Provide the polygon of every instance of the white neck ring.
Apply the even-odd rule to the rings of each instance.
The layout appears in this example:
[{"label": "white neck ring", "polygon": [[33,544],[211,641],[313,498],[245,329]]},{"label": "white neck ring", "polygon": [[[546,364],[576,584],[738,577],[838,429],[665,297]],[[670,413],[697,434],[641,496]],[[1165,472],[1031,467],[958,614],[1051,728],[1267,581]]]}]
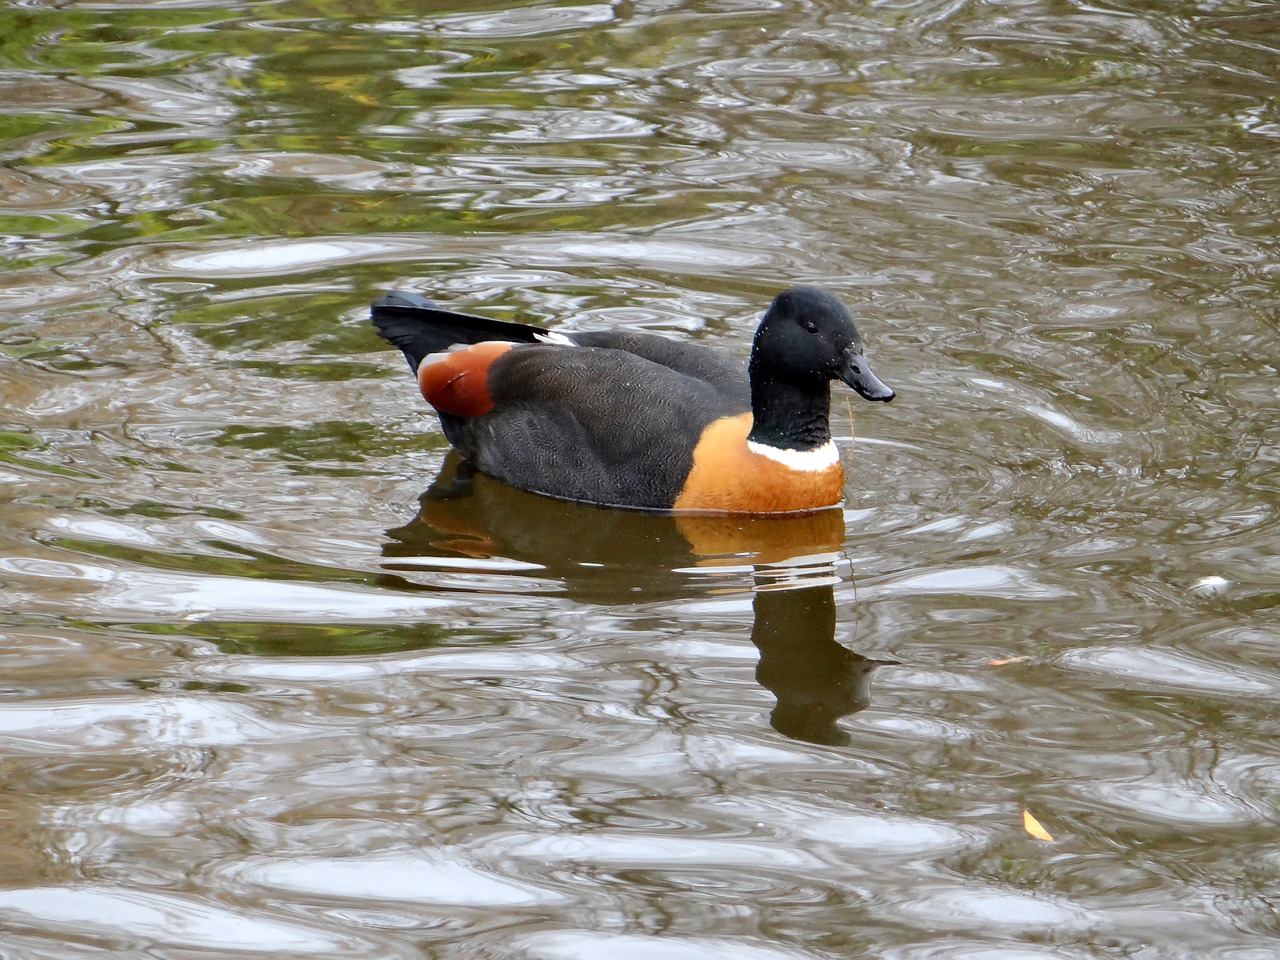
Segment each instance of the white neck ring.
[{"label": "white neck ring", "polygon": [[829,440],[821,446],[807,450],[799,450],[788,448],[783,448],[748,440],[747,444],[751,452],[768,458],[794,470],[809,472],[818,472],[829,468],[839,463],[839,452],[833,440]]}]

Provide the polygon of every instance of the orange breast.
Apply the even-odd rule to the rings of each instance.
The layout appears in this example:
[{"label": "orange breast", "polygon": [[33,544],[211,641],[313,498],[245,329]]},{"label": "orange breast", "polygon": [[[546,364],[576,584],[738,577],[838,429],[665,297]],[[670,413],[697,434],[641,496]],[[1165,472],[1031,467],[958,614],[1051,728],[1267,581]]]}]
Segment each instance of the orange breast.
[{"label": "orange breast", "polygon": [[751,413],[716,420],[705,429],[694,451],[693,467],[673,506],[677,509],[695,509],[738,512],[767,513],[811,510],[838,504],[842,498],[844,474],[840,460],[816,470],[797,469],[751,449],[746,441],[753,422]]}]

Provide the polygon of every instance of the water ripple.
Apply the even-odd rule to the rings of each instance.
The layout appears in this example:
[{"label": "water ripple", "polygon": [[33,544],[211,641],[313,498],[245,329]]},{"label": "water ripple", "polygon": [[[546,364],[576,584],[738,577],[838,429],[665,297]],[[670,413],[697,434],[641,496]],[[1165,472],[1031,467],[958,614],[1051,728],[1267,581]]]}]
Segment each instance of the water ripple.
[{"label": "water ripple", "polygon": [[122,747],[134,741],[175,746],[221,746],[320,734],[316,731],[270,720],[252,708],[192,697],[115,697],[45,699],[0,704],[0,731],[25,750],[58,749],[74,752],[85,747],[97,750]]},{"label": "water ripple", "polygon": [[0,904],[8,913],[8,921],[19,928],[37,926],[67,935],[134,945],[157,943],[181,949],[225,949],[228,930],[234,930],[235,949],[252,953],[276,953],[280,951],[324,955],[384,956],[381,946],[316,925],[255,915],[261,911],[244,911],[196,897],[79,885],[0,890]]},{"label": "water ripple", "polygon": [[1142,781],[1128,782],[1104,782],[1076,786],[1073,791],[1095,802],[1108,806],[1122,815],[1141,810],[1142,820],[1180,829],[1196,829],[1246,826],[1251,823],[1266,823],[1270,818],[1269,811],[1254,806],[1232,795],[1222,785],[1187,782],[1170,778],[1150,778]]},{"label": "water ripple", "polygon": [[855,855],[869,854],[881,857],[910,858],[942,855],[976,844],[982,839],[976,831],[968,831],[943,823],[882,813],[854,814],[841,811],[840,806],[808,803],[793,798],[762,800],[728,800],[715,806],[757,823],[757,827],[780,829],[823,845],[846,850]]},{"label": "water ripple", "polygon": [[1280,693],[1280,673],[1208,660],[1186,652],[1127,646],[1113,646],[1074,651],[1065,654],[1059,661],[1068,667],[1111,676],[1144,688],[1167,690],[1187,689],[1230,697],[1263,697],[1274,700]]},{"label": "water ripple", "polygon": [[569,836],[493,836],[478,845],[476,852],[486,857],[511,858],[545,863],[570,862],[620,869],[702,870],[714,867],[750,868],[771,871],[816,870],[823,863],[818,857],[784,845],[715,838],[684,837],[680,838],[638,833],[624,833],[615,831]]},{"label": "water ripple", "polygon": [[453,605],[447,598],[416,595],[397,596],[384,591],[205,575],[185,575],[141,570],[124,570],[89,564],[20,557],[0,558],[0,570],[29,578],[63,581],[73,584],[93,584],[99,587],[87,601],[97,617],[116,619],[151,619],[296,620],[300,615],[325,621],[358,620],[369,621],[423,616],[429,611]]},{"label": "water ripple", "polygon": [[307,857],[286,860],[257,858],[222,870],[220,880],[234,889],[245,883],[286,894],[298,894],[309,897],[352,899],[365,902],[396,901],[470,907],[514,907],[555,903],[567,899],[551,891],[491,875],[463,861],[439,855],[388,853],[373,857],[338,859]]},{"label": "water ripple", "polygon": [[909,898],[893,906],[892,911],[915,923],[926,923],[935,929],[1003,930],[1010,934],[1020,931],[1028,934],[1047,929],[1055,929],[1060,935],[1071,930],[1082,932],[1100,923],[1102,918],[1064,898],[1023,893],[992,887],[986,889],[927,883],[914,887]]},{"label": "water ripple", "polygon": [[560,930],[520,936],[515,943],[520,955],[535,960],[589,960],[602,956],[626,960],[803,960],[812,956],[809,952],[766,946],[728,938],[641,936],[582,930]]},{"label": "water ripple", "polygon": [[612,4],[601,3],[547,7],[519,8],[506,11],[488,11],[481,13],[447,14],[411,21],[384,21],[374,25],[374,29],[392,33],[421,33],[462,38],[477,36],[493,39],[529,38],[577,30],[611,21],[615,17]]}]

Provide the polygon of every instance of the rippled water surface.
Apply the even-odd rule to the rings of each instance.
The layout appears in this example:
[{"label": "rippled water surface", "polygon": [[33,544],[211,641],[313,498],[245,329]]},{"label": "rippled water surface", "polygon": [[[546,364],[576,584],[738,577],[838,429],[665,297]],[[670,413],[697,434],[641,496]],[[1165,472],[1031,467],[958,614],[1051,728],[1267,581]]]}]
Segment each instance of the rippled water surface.
[{"label": "rippled water surface", "polygon": [[[1270,0],[1087,3],[1082,0],[617,0],[613,3],[25,0],[0,10],[0,396],[0,957],[220,957],[1031,960],[1268,960],[1280,953],[1280,260],[1280,20]],[[834,427],[850,470],[844,510],[784,520],[649,517],[545,500],[479,478],[470,490],[403,368],[367,326],[367,301],[391,285],[422,291],[458,308],[566,328],[645,328],[745,355],[757,316],[791,282],[825,284],[855,309],[878,373],[900,392],[891,407],[836,399]],[[1027,809],[1053,839],[1024,830]]]}]

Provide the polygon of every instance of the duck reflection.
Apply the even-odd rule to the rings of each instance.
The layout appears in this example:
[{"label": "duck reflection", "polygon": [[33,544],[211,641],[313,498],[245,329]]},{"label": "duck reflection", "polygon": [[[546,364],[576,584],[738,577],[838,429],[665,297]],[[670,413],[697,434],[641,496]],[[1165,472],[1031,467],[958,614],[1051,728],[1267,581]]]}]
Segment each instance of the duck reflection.
[{"label": "duck reflection", "polygon": [[846,745],[850,736],[836,724],[842,718],[869,706],[872,672],[879,666],[897,662],[865,658],[835,641],[836,609],[832,584],[794,589],[759,588],[754,594],[752,641],[761,653],[755,678],[778,699],[771,716],[771,726],[786,737],[822,744]]},{"label": "duck reflection", "polygon": [[382,548],[389,571],[422,572],[424,559],[483,561],[500,558],[550,579],[577,601],[606,604],[687,598],[699,574],[711,574],[700,582],[706,594],[742,590],[747,576],[753,589],[753,641],[761,653],[755,677],[778,698],[770,722],[780,734],[800,740],[837,746],[848,741],[837,721],[869,705],[871,672],[888,661],[864,658],[836,642],[835,565],[844,543],[843,515],[838,509],[786,517],[676,515],[617,510],[553,500],[510,488],[480,474],[451,452],[438,478],[421,497],[419,514],[407,525],[387,532],[393,541]]}]

